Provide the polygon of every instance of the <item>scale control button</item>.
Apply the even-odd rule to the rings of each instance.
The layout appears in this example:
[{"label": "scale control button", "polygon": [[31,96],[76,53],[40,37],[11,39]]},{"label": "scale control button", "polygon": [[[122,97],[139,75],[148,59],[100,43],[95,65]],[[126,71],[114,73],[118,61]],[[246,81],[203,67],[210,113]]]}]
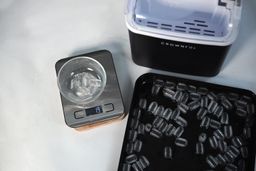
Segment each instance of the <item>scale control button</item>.
[{"label": "scale control button", "polygon": [[74,114],[74,115],[76,119],[80,119],[85,117],[85,110],[79,110],[81,111],[76,111]]},{"label": "scale control button", "polygon": [[107,103],[109,104],[104,104],[104,111],[106,112],[110,112],[114,110],[114,105],[111,103]]}]

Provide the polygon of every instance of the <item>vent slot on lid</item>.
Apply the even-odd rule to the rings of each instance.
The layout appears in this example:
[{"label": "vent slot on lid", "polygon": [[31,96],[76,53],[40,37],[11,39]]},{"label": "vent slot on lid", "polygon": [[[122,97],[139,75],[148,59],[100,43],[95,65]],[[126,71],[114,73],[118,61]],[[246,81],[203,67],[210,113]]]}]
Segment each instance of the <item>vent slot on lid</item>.
[{"label": "vent slot on lid", "polygon": [[148,21],[144,19],[138,19],[135,21],[139,21],[137,23],[144,26],[155,29],[160,29],[160,30],[177,32],[182,33],[197,35],[210,36],[218,36],[215,31],[216,30],[210,30],[213,28],[208,26],[206,21],[198,20],[186,21],[178,25],[163,23],[156,22],[151,20],[149,21]]}]

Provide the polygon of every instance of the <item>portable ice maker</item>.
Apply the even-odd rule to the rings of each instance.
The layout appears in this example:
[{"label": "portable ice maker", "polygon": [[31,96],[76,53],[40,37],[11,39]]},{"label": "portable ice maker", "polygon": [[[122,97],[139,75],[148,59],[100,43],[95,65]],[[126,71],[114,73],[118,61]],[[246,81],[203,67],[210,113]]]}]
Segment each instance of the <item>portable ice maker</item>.
[{"label": "portable ice maker", "polygon": [[242,7],[241,0],[178,0],[128,0],[125,12],[126,23],[129,30],[132,58],[136,64],[148,67],[187,74],[205,76],[214,76],[219,72],[229,48],[237,36],[239,23],[241,16],[241,9]]}]

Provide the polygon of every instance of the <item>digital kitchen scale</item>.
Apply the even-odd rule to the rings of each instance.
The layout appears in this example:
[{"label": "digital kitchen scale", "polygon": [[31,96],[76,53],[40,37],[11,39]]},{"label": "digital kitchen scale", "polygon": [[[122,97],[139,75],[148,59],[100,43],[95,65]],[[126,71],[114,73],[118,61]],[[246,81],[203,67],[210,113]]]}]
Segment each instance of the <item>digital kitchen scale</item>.
[{"label": "digital kitchen scale", "polygon": [[55,67],[57,75],[63,66],[68,62],[72,60],[80,58],[87,57],[99,63],[104,68],[106,75],[106,81],[104,89],[100,95],[94,100],[81,104],[73,102],[67,98],[63,96],[63,93],[60,93],[62,104],[65,121],[67,125],[73,128],[89,127],[94,126],[111,121],[122,118],[124,115],[124,107],[120,90],[115,69],[111,53],[107,50],[99,51],[66,58],[60,60],[56,63]]}]

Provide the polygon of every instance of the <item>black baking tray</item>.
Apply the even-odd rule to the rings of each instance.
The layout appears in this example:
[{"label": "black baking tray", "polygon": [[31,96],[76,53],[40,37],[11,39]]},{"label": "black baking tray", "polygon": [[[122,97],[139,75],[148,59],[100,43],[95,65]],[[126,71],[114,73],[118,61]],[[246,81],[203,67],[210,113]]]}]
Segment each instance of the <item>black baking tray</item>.
[{"label": "black baking tray", "polygon": [[[152,137],[149,135],[138,135],[138,139],[144,143],[141,151],[136,155],[145,155],[150,162],[150,166],[143,170],[148,171],[200,171],[211,170],[205,161],[206,154],[216,155],[217,153],[210,149],[206,148],[205,151],[207,151],[205,155],[201,156],[195,155],[195,144],[198,140],[198,135],[202,132],[202,128],[199,127],[201,121],[198,121],[195,116],[195,112],[190,112],[189,115],[184,116],[188,122],[188,126],[182,135],[188,139],[188,146],[185,148],[174,146],[174,139],[171,137],[164,137],[160,140]],[[248,90],[215,84],[192,80],[162,75],[152,73],[148,73],[139,77],[136,82],[129,115],[122,148],[118,169],[118,171],[122,171],[122,166],[125,161],[126,153],[126,146],[128,141],[129,126],[133,116],[131,114],[135,108],[138,108],[138,103],[140,98],[145,98],[148,100],[148,104],[152,101],[156,101],[163,106],[172,108],[174,107],[170,100],[161,95],[153,96],[151,94],[151,89],[154,80],[159,79],[165,81],[169,81],[177,83],[184,83],[188,85],[193,85],[197,87],[203,87],[207,88],[211,91],[218,93],[235,93],[251,97],[252,103],[256,104],[256,97],[254,93]],[[255,159],[255,124],[252,125],[252,138],[247,143],[249,154],[248,158],[245,160],[246,164],[246,171],[254,171]],[[233,132],[239,134],[242,130],[244,126],[244,120],[234,114],[234,115],[230,116],[230,122],[233,127]],[[174,156],[172,160],[163,159],[163,150],[165,146],[169,146],[173,147],[173,154]],[[142,114],[140,122],[145,123],[152,122],[152,116],[148,115],[146,111],[142,110]],[[224,167],[218,167],[214,170],[219,171],[224,170]],[[204,130],[206,134],[208,130]],[[229,112],[234,113],[234,111]]]}]

